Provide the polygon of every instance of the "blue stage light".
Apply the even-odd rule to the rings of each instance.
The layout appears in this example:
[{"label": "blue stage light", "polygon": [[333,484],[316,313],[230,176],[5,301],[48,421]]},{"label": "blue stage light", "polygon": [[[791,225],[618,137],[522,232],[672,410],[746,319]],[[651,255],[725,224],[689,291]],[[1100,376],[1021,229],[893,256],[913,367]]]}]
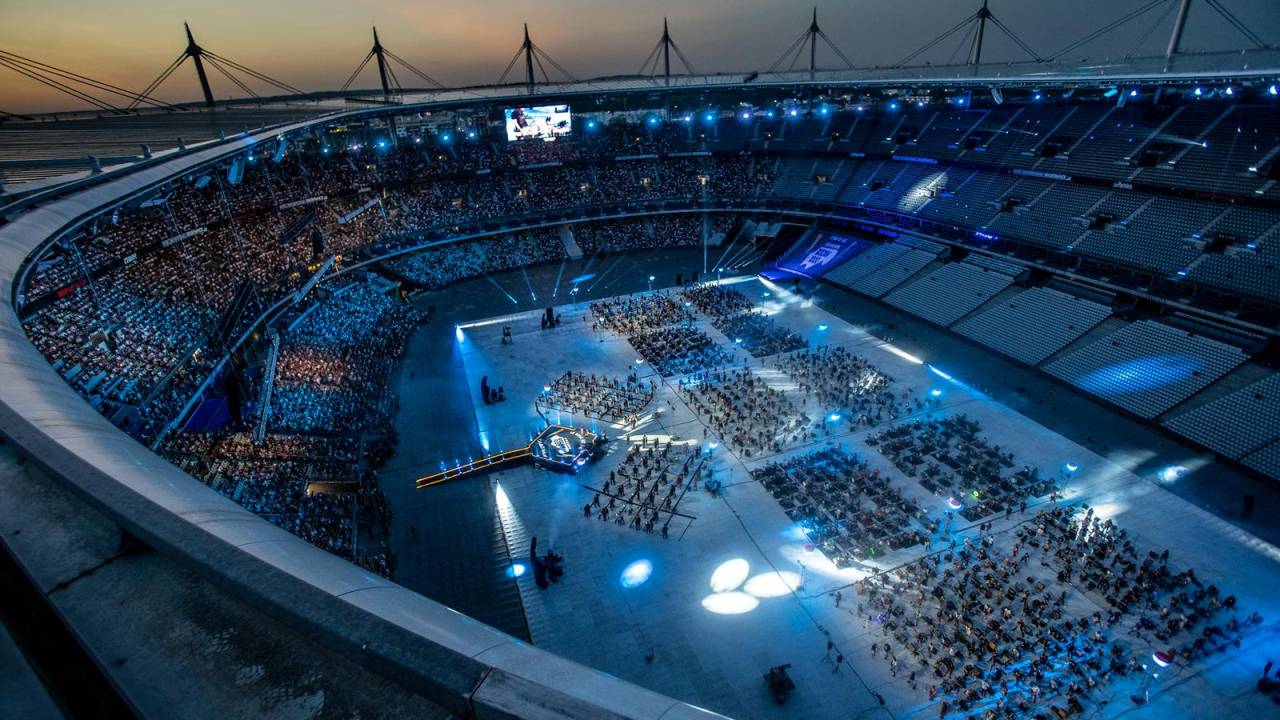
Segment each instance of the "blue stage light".
[{"label": "blue stage light", "polygon": [[1138,96],[1138,92],[1135,88],[1129,92],[1130,97],[1136,97]]},{"label": "blue stage light", "polygon": [[478,136],[474,130],[469,130],[467,133],[467,138],[470,139],[474,139]]},{"label": "blue stage light", "polygon": [[647,124],[651,126],[656,126],[660,120],[655,116],[649,115],[646,120]]},{"label": "blue stage light", "polygon": [[889,110],[899,110],[899,103],[896,101],[891,101],[888,106]]},{"label": "blue stage light", "polygon": [[933,389],[930,393],[932,397],[940,397],[942,393],[942,390],[938,389]]},{"label": "blue stage light", "polygon": [[643,559],[632,562],[625,567],[620,576],[620,584],[625,588],[629,589],[637,587],[645,583],[650,577],[652,573],[653,567],[652,563],[647,559]]},{"label": "blue stage light", "polygon": [[586,124],[587,130],[595,130],[597,127],[597,122],[594,120],[588,120]]},{"label": "blue stage light", "polygon": [[1034,100],[1038,101],[1042,99],[1042,94],[1040,93],[1035,93],[1033,97]]},{"label": "blue stage light", "polygon": [[818,111],[820,115],[825,116],[830,112],[829,107],[825,104],[820,106]]},{"label": "blue stage light", "polygon": [[788,115],[791,117],[796,117],[798,114],[798,110],[794,108],[792,108],[788,111]]},{"label": "blue stage light", "polygon": [[715,114],[712,112],[708,112],[704,114],[704,121],[709,123],[715,121]]},{"label": "blue stage light", "polygon": [[506,568],[506,575],[510,578],[516,578],[520,577],[525,573],[527,569],[525,565],[521,563],[515,563]]},{"label": "blue stage light", "polygon": [[441,142],[445,143],[449,143],[452,139],[452,135],[446,132],[441,134],[440,137]]},{"label": "blue stage light", "polygon": [[828,417],[829,422],[833,423],[837,422],[841,419],[841,415],[837,413],[831,413]]},{"label": "blue stage light", "polygon": [[827,331],[829,327],[828,324],[824,323],[820,323],[818,326],[818,330],[821,331]]},{"label": "blue stage light", "polygon": [[772,109],[768,109],[770,110],[766,110],[765,114],[768,119],[774,119],[776,115],[775,111]]},{"label": "blue stage light", "polygon": [[1079,465],[1075,463],[1068,463],[1064,466],[1068,473],[1073,473],[1079,469]]},{"label": "blue stage light", "polygon": [[1202,95],[1202,88],[1198,87],[1197,86],[1194,90],[1194,95],[1198,97]]},{"label": "blue stage light", "polygon": [[1229,86],[1228,85],[1225,89],[1225,94],[1231,97],[1234,93],[1233,87]]},{"label": "blue stage light", "polygon": [[1268,87],[1268,93],[1273,96],[1280,94],[1280,89],[1278,89],[1277,85],[1273,84]]}]

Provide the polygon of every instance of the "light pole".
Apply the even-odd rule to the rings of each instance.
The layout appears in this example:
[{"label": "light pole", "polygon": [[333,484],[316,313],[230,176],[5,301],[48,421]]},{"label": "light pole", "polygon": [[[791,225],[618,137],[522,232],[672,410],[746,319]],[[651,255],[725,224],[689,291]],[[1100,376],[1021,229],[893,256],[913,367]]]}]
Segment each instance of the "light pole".
[{"label": "light pole", "polygon": [[649,292],[653,293],[654,287],[655,276],[651,275],[648,277],[649,285]]}]

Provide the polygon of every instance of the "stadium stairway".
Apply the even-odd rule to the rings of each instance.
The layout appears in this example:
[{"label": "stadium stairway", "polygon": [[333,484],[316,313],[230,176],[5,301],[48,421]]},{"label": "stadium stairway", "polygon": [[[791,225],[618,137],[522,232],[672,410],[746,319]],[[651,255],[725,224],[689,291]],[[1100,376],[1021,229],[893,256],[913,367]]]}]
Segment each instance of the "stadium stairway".
[{"label": "stadium stairway", "polygon": [[994,306],[1004,302],[1012,297],[1022,293],[1027,288],[1014,284],[1005,288],[978,306],[951,323],[948,327],[953,327],[969,318],[980,314]]},{"label": "stadium stairway", "polygon": [[1170,419],[1221,398],[1273,374],[1274,370],[1252,362],[1245,362],[1205,388],[1156,418],[1156,423],[1163,424]]},{"label": "stadium stairway", "polygon": [[1116,317],[1110,317],[1059,350],[1046,358],[1036,366],[1043,367],[1079,349],[1089,345],[1129,324],[1129,321]]},{"label": "stadium stairway", "polygon": [[559,226],[559,236],[564,246],[569,259],[575,261],[583,259],[584,253],[576,242],[571,228],[568,224]]}]

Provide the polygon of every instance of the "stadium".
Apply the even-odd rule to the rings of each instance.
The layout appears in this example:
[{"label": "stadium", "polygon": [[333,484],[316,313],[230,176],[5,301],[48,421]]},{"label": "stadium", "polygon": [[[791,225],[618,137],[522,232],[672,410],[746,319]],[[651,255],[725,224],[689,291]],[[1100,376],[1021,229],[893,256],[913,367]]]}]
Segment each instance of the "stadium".
[{"label": "stadium", "polygon": [[[936,37],[903,33],[899,63],[859,66],[815,10],[797,14],[794,40],[771,67],[698,74],[694,46],[667,19],[638,73],[579,79],[525,25],[497,83],[448,87],[390,49],[385,28],[343,84],[308,93],[201,46],[194,22],[176,59],[140,92],[1,48],[0,70],[68,96],[69,111],[0,113],[0,566],[3,717],[848,718],[1280,718],[1280,152],[1280,12],[1258,27],[1218,0],[1154,0],[1042,56],[986,1]],[[1134,28],[1160,30],[1163,53],[1099,58],[1080,48]],[[1188,22],[1211,16],[1245,48],[1193,53],[1182,45]],[[1021,55],[992,61],[993,37]],[[165,100],[174,83],[194,102]]]}]

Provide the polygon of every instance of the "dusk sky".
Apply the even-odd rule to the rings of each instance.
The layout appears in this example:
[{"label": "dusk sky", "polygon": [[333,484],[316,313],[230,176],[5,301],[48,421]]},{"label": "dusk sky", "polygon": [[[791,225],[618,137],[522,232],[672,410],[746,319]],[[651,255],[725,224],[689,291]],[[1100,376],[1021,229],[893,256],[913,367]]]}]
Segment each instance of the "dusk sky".
[{"label": "dusk sky", "polygon": [[[670,17],[673,38],[700,72],[765,70],[807,26],[809,6],[774,0],[571,0],[450,2],[409,0],[0,0],[0,48],[138,91],[147,85],[183,49],[182,22],[189,19],[200,43],[208,49],[305,90],[338,89],[370,47],[369,25],[377,23],[384,45],[448,86],[496,81],[519,44],[521,22],[528,21],[534,41],[579,78],[635,72],[659,36],[662,15]],[[857,65],[892,64],[976,10],[978,0],[864,0],[819,5],[820,25]],[[1050,54],[1147,0],[991,0],[991,11],[1041,54]],[[1169,0],[1166,14],[1160,8],[1074,54],[1092,57],[1121,56],[1132,52],[1145,35],[1137,54],[1162,54],[1178,2]],[[86,107],[82,104],[0,66],[0,111],[36,112]],[[1183,49],[1220,50],[1245,48],[1250,44],[1201,0],[1194,3]],[[1224,0],[1225,5],[1267,42],[1280,45],[1280,0]],[[192,68],[184,67],[174,74],[157,95],[167,101],[196,100],[198,92]],[[1020,59],[1021,52],[991,27],[987,57],[994,61]],[[958,36],[937,47],[926,59],[945,63],[957,47]],[[219,97],[241,93],[212,69],[215,94]],[[377,83],[372,63],[358,83],[364,88]],[[835,67],[835,57],[820,50],[820,65]]]}]

